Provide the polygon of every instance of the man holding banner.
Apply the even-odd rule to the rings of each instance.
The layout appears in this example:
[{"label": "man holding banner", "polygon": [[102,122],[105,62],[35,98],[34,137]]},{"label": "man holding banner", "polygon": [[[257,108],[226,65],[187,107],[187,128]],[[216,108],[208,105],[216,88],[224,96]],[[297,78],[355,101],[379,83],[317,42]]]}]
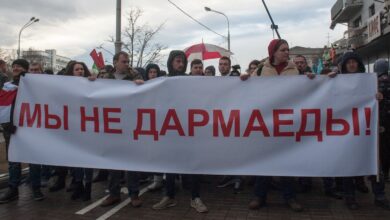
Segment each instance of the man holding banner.
[{"label": "man holding banner", "polygon": [[[343,55],[341,66],[341,72],[344,74],[351,74],[364,73],[366,72],[365,67],[360,57],[357,53],[353,52],[348,52]],[[357,184],[363,184],[360,182],[364,181],[364,177],[344,177],[343,180],[343,184],[345,196],[345,202],[348,208],[352,210],[356,210],[360,207],[356,201],[355,190]],[[372,190],[375,196],[375,200],[374,202],[377,206],[382,207],[386,209],[390,209],[390,205],[389,202],[385,196],[385,185],[384,180],[382,175],[378,182],[374,176],[370,177],[371,182],[372,186]],[[383,96],[380,93],[378,99],[382,100]],[[376,147],[375,145],[371,147]]]},{"label": "man holding banner", "polygon": [[[7,86],[9,87],[11,86],[15,88],[6,99],[2,99],[3,102],[5,100],[9,102],[7,108],[11,108],[8,110],[11,114],[5,114],[11,117],[6,121],[9,123],[2,124],[4,131],[4,136],[6,143],[6,149],[8,155],[8,150],[10,143],[11,134],[15,133],[16,129],[12,118],[13,114],[14,103],[16,96],[16,91],[18,86],[21,79],[29,69],[29,64],[27,60],[22,59],[18,59],[12,62],[12,67],[13,81]],[[14,200],[17,200],[19,196],[18,188],[21,181],[21,163],[15,162],[11,159],[8,159],[9,178],[8,183],[9,187],[7,191],[0,195],[0,203],[8,203]],[[33,200],[40,201],[44,199],[44,196],[41,191],[41,165],[33,164],[29,163],[31,184],[33,193]]]},{"label": "man holding banner", "polygon": [[[113,58],[113,63],[116,70],[114,74],[116,80],[125,80],[134,81],[137,83],[142,84],[142,77],[138,74],[133,71],[129,66],[129,55],[125,52],[118,52]],[[110,173],[111,179],[110,177],[109,190],[110,194],[101,204],[102,207],[110,206],[119,203],[121,199],[120,196],[120,191],[121,171],[117,170],[112,170]],[[142,201],[139,198],[139,173],[130,171],[128,173],[127,171],[128,191],[129,196],[131,199],[131,205],[134,207],[139,207],[142,205]]]},{"label": "man holding banner", "polygon": [[[167,62],[168,72],[169,72],[168,77],[182,76],[186,76],[185,72],[187,67],[187,57],[183,51],[174,51],[176,50],[170,52],[169,57]],[[168,173],[166,175],[166,185],[165,187],[166,193],[162,199],[151,208],[157,210],[161,210],[178,205],[175,199],[175,184],[176,174]],[[191,199],[190,206],[200,213],[208,212],[208,209],[200,198],[200,179],[199,175],[193,175],[182,175],[182,181],[185,177],[190,182],[191,194]]]}]

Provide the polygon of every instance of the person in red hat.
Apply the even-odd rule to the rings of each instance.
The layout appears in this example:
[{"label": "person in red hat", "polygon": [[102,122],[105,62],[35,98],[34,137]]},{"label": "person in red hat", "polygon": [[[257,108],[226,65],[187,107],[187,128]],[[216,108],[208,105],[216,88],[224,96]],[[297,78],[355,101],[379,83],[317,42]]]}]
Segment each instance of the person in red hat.
[{"label": "person in red hat", "polygon": [[299,72],[296,66],[293,62],[289,60],[289,46],[286,40],[280,39],[275,39],[270,42],[268,49],[269,57],[266,61],[262,70],[261,75],[262,76],[266,76],[287,75],[299,75]]},{"label": "person in red hat", "polygon": [[[289,46],[286,40],[276,39],[271,41],[268,47],[269,57],[264,64],[263,68],[261,72],[261,77],[267,76],[290,75],[300,75],[298,70],[293,62],[289,60]],[[250,202],[249,207],[251,209],[258,209],[263,207],[267,205],[266,201],[267,199],[267,193],[273,177],[267,176],[256,176],[255,193],[254,199]],[[283,192],[283,196],[286,203],[293,211],[298,212],[303,211],[303,206],[296,201],[294,187],[293,188],[294,179],[291,177],[280,177],[281,187]],[[244,80],[249,78],[250,74],[246,74],[240,78]]]}]

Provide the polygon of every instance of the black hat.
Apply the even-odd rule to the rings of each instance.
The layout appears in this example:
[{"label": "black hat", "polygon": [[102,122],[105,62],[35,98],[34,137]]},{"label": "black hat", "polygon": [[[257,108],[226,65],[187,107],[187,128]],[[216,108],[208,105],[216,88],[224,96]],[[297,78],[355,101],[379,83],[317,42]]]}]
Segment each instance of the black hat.
[{"label": "black hat", "polygon": [[378,74],[379,75],[388,74],[389,68],[389,62],[385,59],[379,59],[375,62],[374,67],[374,72]]},{"label": "black hat", "polygon": [[15,65],[19,65],[25,69],[25,71],[28,71],[29,69],[29,62],[27,60],[23,59],[17,59],[12,62],[12,66]]}]

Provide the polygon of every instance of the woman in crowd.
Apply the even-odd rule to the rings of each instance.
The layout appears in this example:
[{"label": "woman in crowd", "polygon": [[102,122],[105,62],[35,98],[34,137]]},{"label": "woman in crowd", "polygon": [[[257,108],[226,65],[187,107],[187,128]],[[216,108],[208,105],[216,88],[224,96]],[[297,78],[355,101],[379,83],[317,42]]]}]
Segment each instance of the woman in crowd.
[{"label": "woman in crowd", "polygon": [[[91,187],[92,183],[93,169],[81,168],[74,168],[74,179],[75,187],[70,199],[75,200],[80,198],[84,201],[89,201],[91,198]],[[85,77],[89,78],[93,80],[93,78],[85,63],[81,62],[74,61],[69,63],[66,69],[65,75],[72,76]],[[84,177],[85,179],[85,185],[83,182]]]},{"label": "woman in crowd", "polygon": [[149,64],[146,66],[145,75],[145,81],[150,80],[155,78],[160,77],[160,69],[158,65],[156,64]]},{"label": "woman in crowd", "polygon": [[[289,46],[286,40],[280,39],[276,39],[271,41],[268,47],[269,58],[265,62],[261,72],[261,77],[271,76],[288,75],[300,75],[298,70],[293,62],[289,60]],[[267,195],[270,184],[273,178],[269,176],[259,176],[256,178],[255,189],[255,198],[250,202],[249,207],[251,209],[258,209],[262,207],[266,206]],[[297,202],[293,185],[294,181],[293,177],[280,177],[281,187],[282,192],[283,190],[283,196],[286,203],[293,211],[299,212],[303,211],[302,205]],[[249,78],[250,74],[246,74],[240,77],[243,81]]]},{"label": "woman in crowd", "polygon": [[[160,69],[158,65],[156,64],[149,64],[146,66],[145,73],[145,81],[151,80],[156,78],[159,77],[160,77]],[[148,186],[148,190],[153,191],[161,189],[163,186],[163,175],[161,174],[154,174],[153,177],[152,183]]]}]

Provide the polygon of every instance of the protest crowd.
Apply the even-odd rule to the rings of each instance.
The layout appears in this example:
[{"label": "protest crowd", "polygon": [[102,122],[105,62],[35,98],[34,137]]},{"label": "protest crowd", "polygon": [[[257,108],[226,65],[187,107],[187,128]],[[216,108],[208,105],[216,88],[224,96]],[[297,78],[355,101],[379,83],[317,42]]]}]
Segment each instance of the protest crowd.
[{"label": "protest crowd", "polygon": [[[202,182],[208,176],[198,175],[185,175],[166,173],[146,173],[130,171],[106,170],[96,170],[89,168],[59,167],[37,164],[29,164],[29,182],[31,186],[33,200],[40,201],[45,199],[45,195],[41,192],[41,187],[48,187],[48,194],[63,190],[68,191],[70,200],[77,200],[88,201],[92,199],[91,192],[93,185],[98,182],[106,182],[108,187],[109,195],[100,205],[106,207],[121,203],[121,185],[127,184],[128,195],[131,199],[131,205],[136,208],[141,206],[143,202],[139,196],[141,183],[149,182],[148,190],[161,190],[163,195],[160,201],[150,208],[157,210],[161,210],[173,207],[177,205],[175,198],[176,190],[175,182],[180,181],[184,189],[191,191],[190,206],[200,213],[208,212],[207,201],[202,200],[200,191]],[[92,74],[85,63],[77,61],[70,61],[66,67],[55,75],[86,77],[93,83],[97,78],[117,80],[126,80],[141,86],[146,81],[152,80],[158,77],[196,76],[217,76],[216,68],[222,77],[229,76],[237,76],[237,80],[245,81],[251,77],[286,76],[305,75],[312,80],[316,76],[308,65],[305,57],[300,55],[290,58],[289,51],[289,45],[286,40],[276,39],[270,42],[268,48],[269,58],[263,61],[257,60],[251,61],[243,74],[237,67],[233,67],[230,57],[221,57],[217,68],[210,66],[204,67],[201,59],[194,59],[190,64],[190,73],[186,73],[188,62],[186,55],[183,51],[175,50],[170,52],[167,62],[167,71],[160,70],[159,65],[150,63],[145,69],[129,67],[129,55],[125,52],[118,52],[113,58],[113,66],[108,65],[100,69],[97,76]],[[347,207],[352,210],[359,209],[359,202],[356,197],[356,192],[368,194],[370,190],[374,195],[374,205],[390,211],[390,204],[385,194],[385,185],[389,182],[390,152],[389,140],[390,134],[390,93],[389,64],[387,60],[379,59],[374,66],[374,71],[378,78],[379,92],[377,96],[380,108],[380,147],[380,176],[363,177],[330,177],[322,178],[324,196],[336,199],[343,199]],[[304,207],[297,198],[296,193],[311,193],[313,182],[312,177],[282,177],[260,176],[253,177],[239,176],[222,176],[216,188],[233,187],[236,192],[245,187],[253,187],[253,199],[248,202],[248,209],[259,209],[267,205],[267,195],[270,190],[275,188],[280,191],[287,206],[294,212],[304,211]],[[41,63],[30,63],[22,58],[12,61],[12,77],[7,77],[7,63],[0,59],[0,82],[2,87],[11,84],[18,86],[20,79],[26,74],[54,74],[48,70],[42,69]],[[332,78],[340,74],[353,74],[360,73],[367,74],[365,66],[359,55],[352,50],[339,57],[334,64],[330,64],[322,70],[321,75]],[[22,164],[9,161],[8,166],[9,173],[8,188],[0,197],[0,204],[10,203],[18,199],[19,193],[18,189],[22,178]],[[2,124],[7,150],[12,136],[18,129],[13,122],[11,113],[11,122]]]}]

